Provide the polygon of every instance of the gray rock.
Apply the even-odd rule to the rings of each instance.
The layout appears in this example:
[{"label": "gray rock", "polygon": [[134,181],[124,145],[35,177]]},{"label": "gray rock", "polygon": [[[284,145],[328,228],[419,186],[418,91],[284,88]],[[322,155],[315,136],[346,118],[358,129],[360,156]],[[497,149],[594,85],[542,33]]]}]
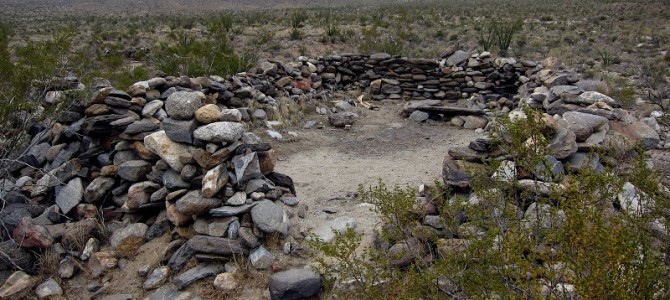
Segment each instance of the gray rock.
[{"label": "gray rock", "polygon": [[241,123],[233,122],[215,122],[200,127],[194,131],[194,137],[199,140],[207,142],[218,143],[223,142],[228,143],[236,141],[239,139],[244,131],[244,127]]},{"label": "gray rock", "polygon": [[132,184],[127,190],[127,198],[124,203],[122,208],[127,212],[131,212],[135,211],[144,205],[150,202],[150,198],[151,194],[160,188],[160,185],[154,182],[150,181],[145,181]]},{"label": "gray rock", "polygon": [[221,121],[234,122],[240,122],[242,119],[242,113],[237,109],[223,109],[220,114],[220,119]]},{"label": "gray rock", "polygon": [[84,192],[82,182],[80,178],[75,178],[68,182],[68,184],[61,188],[57,188],[56,195],[56,203],[59,207],[63,214],[67,214],[70,210],[79,204],[82,200]]},{"label": "gray rock", "polygon": [[392,57],[390,54],[386,53],[375,53],[370,55],[370,59],[380,61],[391,59]]},{"label": "gray rock", "polygon": [[84,192],[84,200],[89,203],[95,203],[100,202],[109,191],[113,188],[115,183],[115,179],[111,177],[100,176],[93,180],[86,188]]},{"label": "gray rock", "polygon": [[636,187],[630,182],[625,182],[622,188],[622,192],[617,195],[617,199],[622,209],[634,214],[641,214],[646,210],[645,203],[643,203],[643,199],[638,192]]},{"label": "gray rock", "polygon": [[[141,158],[135,151],[131,150],[123,149],[125,150],[120,150],[118,151],[114,154],[113,163],[117,167],[126,162],[134,160],[141,160]],[[122,144],[117,144],[117,146],[118,146]]]},{"label": "gray rock", "polygon": [[177,189],[188,189],[191,185],[191,184],[187,182],[182,178],[181,174],[171,169],[164,172],[162,180],[163,185],[167,188],[172,190]]},{"label": "gray rock", "polygon": [[222,217],[235,216],[249,212],[254,206],[259,203],[252,203],[252,204],[240,206],[225,206],[217,208],[211,209],[209,210],[209,214],[214,217]]},{"label": "gray rock", "polygon": [[200,190],[192,190],[186,194],[176,201],[176,208],[179,213],[187,215],[199,215],[204,213],[213,208],[218,207],[222,204],[222,199],[216,198],[207,198],[202,196]]},{"label": "gray rock", "polygon": [[461,64],[461,63],[466,61],[470,56],[467,52],[460,50],[459,50],[447,58],[446,62],[446,66],[455,66]]},{"label": "gray rock", "polygon": [[563,119],[567,122],[568,128],[574,132],[576,136],[576,140],[580,142],[584,141],[590,137],[593,132],[603,125],[608,123],[608,119],[604,117],[586,113],[580,112],[571,111],[563,114]]},{"label": "gray rock", "polygon": [[578,152],[573,155],[568,159],[567,164],[570,168],[576,171],[581,171],[587,169],[593,172],[597,173],[601,173],[605,171],[604,166],[600,162],[600,157],[596,152],[592,155],[587,154]]},{"label": "gray rock", "polygon": [[163,101],[159,100],[154,100],[145,104],[142,110],[142,115],[146,117],[150,117],[154,115],[157,111],[163,107]]},{"label": "gray rock", "polygon": [[335,232],[343,232],[350,228],[355,229],[357,225],[356,221],[352,218],[347,216],[344,216],[325,222],[315,229],[311,231],[309,236],[305,239],[310,240],[318,239],[328,243],[332,242],[335,238]]},{"label": "gray rock", "polygon": [[560,128],[554,136],[547,146],[547,152],[551,154],[558,159],[563,159],[568,157],[577,152],[578,146],[576,141],[576,137],[575,133],[571,130],[564,128]]},{"label": "gray rock", "polygon": [[60,262],[59,266],[58,273],[59,278],[68,279],[73,277],[77,268],[77,266],[74,260],[71,256],[67,256]]},{"label": "gray rock", "polygon": [[85,261],[89,259],[93,253],[99,251],[100,245],[99,241],[95,238],[91,237],[92,238],[89,238],[80,256],[79,256],[82,261]]},{"label": "gray rock", "polygon": [[400,241],[389,248],[388,253],[390,260],[389,262],[391,266],[400,267],[405,267],[409,265],[413,262],[416,257],[423,257],[426,251],[425,246],[416,238],[411,238],[404,240]]},{"label": "gray rock", "polygon": [[[35,257],[30,253],[20,247],[13,241],[9,240],[0,242],[0,252],[5,255],[0,256],[0,270],[5,270],[12,269],[15,265],[25,270],[32,270],[35,266]],[[5,220],[3,217],[3,221]]]},{"label": "gray rock", "polygon": [[144,138],[144,143],[148,150],[161,157],[175,171],[180,173],[185,164],[180,159],[181,155],[186,155],[190,153],[190,147],[181,143],[177,143],[169,139],[165,131],[157,131]]},{"label": "gray rock", "polygon": [[332,126],[337,127],[344,127],[347,125],[352,125],[358,117],[359,116],[355,113],[351,112],[343,112],[339,113],[334,113],[329,115],[328,117],[330,122]]},{"label": "gray rock", "polygon": [[238,192],[233,195],[233,196],[229,198],[225,201],[225,205],[236,206],[240,206],[245,204],[246,202],[246,193],[242,192]]},{"label": "gray rock", "polygon": [[310,269],[307,268],[303,269],[295,269],[274,273],[269,280],[269,287],[270,295],[272,300],[293,300],[309,298],[319,294],[322,286],[320,275]]},{"label": "gray rock", "polygon": [[173,282],[178,290],[182,290],[182,289],[196,281],[212,276],[216,275],[224,271],[224,266],[217,264],[200,264],[195,267],[188,270],[176,277]]},{"label": "gray rock", "polygon": [[337,100],[339,101],[335,101],[334,106],[340,111],[347,111],[351,109],[352,107],[350,103],[349,105],[349,102],[341,100]]},{"label": "gray rock", "polygon": [[189,246],[188,243],[185,243],[179,247],[171,256],[168,261],[167,266],[169,266],[172,270],[177,271],[181,270],[194,255],[195,255],[196,251]]},{"label": "gray rock", "polygon": [[442,176],[445,183],[452,188],[460,190],[468,189],[473,179],[468,173],[466,169],[463,167],[461,162],[454,160],[451,156],[447,155],[443,161],[442,172]]},{"label": "gray rock", "polygon": [[560,98],[562,99],[575,98],[583,92],[579,87],[571,85],[557,85],[550,88],[550,94],[557,98],[556,99]]},{"label": "gray rock", "polygon": [[254,120],[263,120],[267,119],[267,113],[262,109],[257,109],[253,112],[252,116]]},{"label": "gray rock", "polygon": [[565,99],[567,103],[572,103],[586,105],[590,105],[599,102],[603,102],[612,107],[619,107],[620,103],[612,98],[606,95],[600,93],[596,91],[586,91],[581,94],[576,98]]},{"label": "gray rock", "polygon": [[260,164],[256,152],[253,152],[246,155],[240,156],[235,156],[232,161],[234,167],[238,185],[242,185],[252,179],[256,179],[262,177],[262,174],[260,168]]},{"label": "gray rock", "polygon": [[34,167],[39,167],[43,165],[47,160],[46,156],[51,146],[49,143],[42,143],[31,146],[26,154],[26,163]]},{"label": "gray rock", "polygon": [[193,118],[195,111],[201,106],[202,100],[206,97],[200,92],[195,92],[179,91],[173,93],[169,96],[165,102],[165,109],[169,116],[174,119],[181,120],[188,120]]},{"label": "gray rock", "polygon": [[122,229],[114,231],[112,235],[109,240],[111,247],[116,250],[121,249],[132,252],[135,248],[136,249],[144,243],[146,231],[148,230],[148,225],[141,223],[135,223],[129,225]]},{"label": "gray rock", "polygon": [[[252,179],[247,183],[245,188],[244,190],[246,194],[250,194],[254,192],[260,192],[267,193],[277,188],[269,182],[262,179]],[[273,173],[271,174],[275,174],[277,173]],[[274,180],[276,179],[271,179]]]},{"label": "gray rock", "polygon": [[443,229],[445,223],[443,218],[438,215],[426,215],[423,220],[423,224],[427,225],[436,229]]},{"label": "gray rock", "polygon": [[488,120],[486,118],[478,116],[474,116],[470,115],[470,116],[461,117],[464,121],[463,128],[466,129],[473,129],[484,128],[488,124]]},{"label": "gray rock", "polygon": [[273,202],[269,200],[264,200],[259,202],[256,206],[251,209],[251,214],[252,220],[257,227],[262,231],[266,233],[273,233],[278,231],[280,227],[284,220],[284,213],[283,209],[278,206]]},{"label": "gray rock", "polygon": [[[240,222],[236,219],[234,221],[229,224],[227,231],[228,237],[232,239],[237,239],[239,235],[240,226]],[[215,236],[212,233],[211,227],[210,229],[210,235],[211,235]]]},{"label": "gray rock", "polygon": [[190,144],[194,144],[194,132],[198,127],[198,125],[194,119],[184,120],[177,120],[175,119],[167,118],[161,121],[161,127],[165,132],[169,139],[175,142]]},{"label": "gray rock", "polygon": [[547,155],[549,156],[545,156],[544,160],[537,165],[533,173],[539,180],[547,182],[555,182],[560,181],[565,174],[565,170],[562,162],[558,160],[555,157]]},{"label": "gray rock", "polygon": [[300,200],[300,198],[298,197],[281,197],[280,200],[282,203],[288,206],[295,206],[299,204]]},{"label": "gray rock", "polygon": [[274,261],[274,257],[272,253],[271,253],[261,245],[257,249],[250,253],[249,258],[251,265],[256,269],[267,269],[271,267]]},{"label": "gray rock", "polygon": [[53,296],[58,296],[63,294],[63,290],[59,284],[52,278],[50,278],[45,282],[37,286],[36,290],[35,288],[35,293],[39,299],[44,299]]},{"label": "gray rock", "polygon": [[245,254],[247,250],[242,245],[239,240],[201,235],[197,235],[187,240],[188,247],[197,253],[222,255]]},{"label": "gray rock", "polygon": [[158,288],[166,282],[170,273],[170,267],[166,266],[161,266],[154,269],[150,274],[145,281],[143,285],[143,290],[150,290]]},{"label": "gray rock", "polygon": [[417,110],[413,112],[412,112],[408,118],[413,121],[418,122],[422,122],[428,120],[429,116],[429,114],[425,112]]},{"label": "gray rock", "polygon": [[140,120],[142,121],[137,121],[132,123],[125,128],[124,133],[129,135],[133,135],[145,132],[151,132],[157,130],[159,127],[159,125],[152,122],[148,120]]},{"label": "gray rock", "polygon": [[120,165],[118,167],[117,173],[119,177],[125,180],[133,182],[137,182],[143,179],[151,170],[151,165],[149,162],[142,160],[132,160],[123,163]]}]

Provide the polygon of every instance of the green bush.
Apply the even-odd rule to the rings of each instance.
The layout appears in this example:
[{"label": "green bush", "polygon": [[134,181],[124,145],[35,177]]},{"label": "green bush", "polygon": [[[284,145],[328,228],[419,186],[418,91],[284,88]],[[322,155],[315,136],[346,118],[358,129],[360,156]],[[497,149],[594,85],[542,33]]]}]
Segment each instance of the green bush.
[{"label": "green bush", "polygon": [[523,22],[521,19],[509,20],[489,19],[489,21],[477,23],[474,28],[477,34],[477,38],[480,45],[484,50],[492,50],[492,46],[496,46],[498,50],[501,54],[505,54],[508,50],[515,35],[519,33],[523,26]]}]

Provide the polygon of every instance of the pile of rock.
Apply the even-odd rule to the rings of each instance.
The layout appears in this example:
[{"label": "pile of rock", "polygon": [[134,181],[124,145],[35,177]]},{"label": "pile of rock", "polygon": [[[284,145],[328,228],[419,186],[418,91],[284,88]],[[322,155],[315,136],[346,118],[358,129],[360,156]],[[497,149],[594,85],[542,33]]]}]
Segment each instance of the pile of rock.
[{"label": "pile of rock", "polygon": [[[29,272],[36,271],[33,251],[60,255],[58,274],[62,279],[72,278],[80,268],[95,279],[123,264],[124,259],[134,255],[144,243],[171,232],[171,241],[159,255],[162,266],[148,265],[137,271],[147,279],[142,286],[147,290],[161,288],[170,278],[178,291],[200,278],[219,275],[215,284],[223,289],[235,288],[239,283],[229,274],[235,267],[228,262],[235,256],[248,256],[251,266],[257,269],[270,269],[276,259],[264,246],[265,237],[278,237],[285,240],[284,251],[291,252],[291,236],[302,237],[291,224],[288,211],[299,203],[291,178],[274,170],[277,156],[274,149],[254,134],[246,131],[244,120],[249,120],[248,111],[236,105],[248,105],[247,99],[272,105],[272,98],[241,82],[254,83],[253,76],[240,81],[233,93],[226,93],[225,83],[203,78],[153,78],[136,84],[126,92],[109,87],[101,87],[90,101],[75,102],[62,121],[37,131],[24,157],[12,166],[12,172],[18,179],[3,179],[4,208],[0,213],[8,234],[2,234],[0,269],[4,272],[19,268]],[[0,299],[25,296],[38,283],[23,271],[16,271],[0,288]],[[40,298],[63,293],[53,279],[38,286],[35,291]],[[320,277],[311,273],[299,278],[310,282],[312,293],[320,290]],[[104,282],[87,287],[90,291],[104,294]],[[278,286],[296,286],[296,281],[287,282],[280,276]],[[163,288],[154,297],[170,291]]]}]

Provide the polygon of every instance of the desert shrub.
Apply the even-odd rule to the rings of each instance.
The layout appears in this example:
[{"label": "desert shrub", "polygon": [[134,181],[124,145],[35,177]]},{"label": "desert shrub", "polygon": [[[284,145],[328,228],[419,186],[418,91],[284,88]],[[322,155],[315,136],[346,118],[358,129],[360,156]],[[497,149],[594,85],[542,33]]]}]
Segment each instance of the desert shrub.
[{"label": "desert shrub", "polygon": [[608,87],[608,91],[598,91],[605,94],[606,94],[620,102],[624,108],[632,108],[635,104],[635,100],[637,96],[635,89],[628,79],[623,77],[613,76],[608,76],[604,76],[604,80]]},{"label": "desert shrub", "polygon": [[296,10],[291,16],[290,23],[291,21],[291,27],[295,29],[300,28],[304,26],[304,24],[303,24],[309,17],[306,11],[302,10]]},{"label": "desert shrub", "polygon": [[159,69],[169,74],[175,74],[195,76],[210,75],[228,75],[247,70],[253,66],[254,62],[254,57],[249,54],[237,54],[227,40],[223,39],[197,39],[185,33],[180,33],[176,35],[175,40],[167,43],[163,43],[154,55],[162,58],[156,64]]},{"label": "desert shrub", "polygon": [[303,35],[303,33],[299,28],[295,27],[293,27],[290,32],[290,38],[293,40],[298,40],[302,39]]},{"label": "desert shrub", "polygon": [[404,51],[404,41],[401,40],[394,35],[389,33],[382,33],[377,26],[372,26],[369,28],[363,28],[361,41],[359,42],[358,49],[359,52],[367,54],[381,52],[387,53],[393,55],[401,55]]},{"label": "desert shrub", "polygon": [[475,30],[477,33],[477,38],[480,45],[484,50],[489,50],[495,45],[502,55],[508,50],[515,35],[521,31],[524,22],[521,19],[509,20],[490,19],[484,22],[480,22],[475,25]]},{"label": "desert shrub", "polygon": [[[490,176],[502,164],[495,160],[488,161],[473,174],[472,192],[469,196],[455,193],[438,184],[427,192],[425,200],[437,206],[443,229],[439,230],[421,225],[423,208],[412,188],[388,188],[382,183],[359,191],[366,201],[374,205],[374,211],[383,221],[383,225],[376,235],[372,246],[360,247],[361,237],[352,229],[338,233],[333,243],[311,242],[319,252],[315,257],[327,283],[327,291],[347,299],[353,297],[365,299],[522,299],[667,299],[670,295],[670,264],[665,258],[669,250],[667,234],[660,234],[653,228],[667,228],[668,195],[658,187],[658,173],[648,168],[643,150],[639,148],[631,159],[617,165],[607,165],[605,172],[582,171],[569,173],[559,182],[543,189],[540,182],[530,186],[521,186],[518,180]],[[517,171],[532,170],[543,160],[548,126],[539,113],[526,108],[526,118],[499,120],[492,136],[508,159],[515,162]],[[628,209],[617,200],[625,181],[635,185],[639,205],[638,209]],[[404,243],[408,245],[402,253],[390,250]],[[411,263],[398,266],[398,254]]]},{"label": "desert shrub", "polygon": [[254,43],[258,46],[264,45],[268,43],[274,39],[275,32],[272,29],[264,27],[260,29],[259,29],[255,38],[254,39]]},{"label": "desert shrub", "polygon": [[209,31],[214,33],[221,32],[227,32],[231,30],[233,28],[234,22],[233,16],[229,14],[225,13],[221,15],[210,20],[207,27]]}]

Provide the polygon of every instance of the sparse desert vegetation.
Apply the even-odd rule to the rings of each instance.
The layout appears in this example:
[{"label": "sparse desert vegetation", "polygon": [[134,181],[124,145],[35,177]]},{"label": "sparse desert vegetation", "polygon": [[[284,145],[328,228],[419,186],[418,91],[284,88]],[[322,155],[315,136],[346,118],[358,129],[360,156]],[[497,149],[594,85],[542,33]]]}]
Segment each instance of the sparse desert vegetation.
[{"label": "sparse desert vegetation", "polygon": [[[418,1],[276,1],[272,2],[160,1],[55,2],[2,0],[4,12],[0,21],[0,298],[100,299],[331,299],[667,299],[670,295],[670,155],[670,4],[665,1],[488,0]],[[421,165],[436,166],[420,175],[402,175]],[[315,177],[330,176],[326,184]]]}]

